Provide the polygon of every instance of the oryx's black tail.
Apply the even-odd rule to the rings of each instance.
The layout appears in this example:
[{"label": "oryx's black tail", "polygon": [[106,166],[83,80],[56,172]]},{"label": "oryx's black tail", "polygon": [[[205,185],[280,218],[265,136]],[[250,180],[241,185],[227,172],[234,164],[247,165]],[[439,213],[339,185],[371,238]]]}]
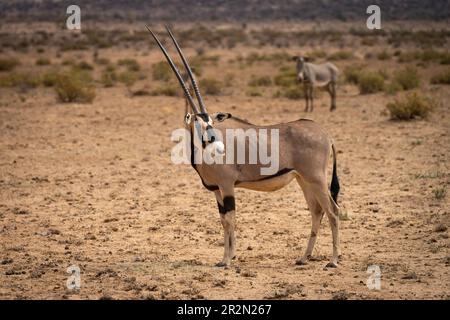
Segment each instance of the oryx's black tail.
[{"label": "oryx's black tail", "polygon": [[333,143],[332,145],[333,157],[333,166],[332,179],[330,187],[331,196],[337,205],[337,200],[340,189],[339,180],[338,181],[337,170],[337,161],[335,148]]}]

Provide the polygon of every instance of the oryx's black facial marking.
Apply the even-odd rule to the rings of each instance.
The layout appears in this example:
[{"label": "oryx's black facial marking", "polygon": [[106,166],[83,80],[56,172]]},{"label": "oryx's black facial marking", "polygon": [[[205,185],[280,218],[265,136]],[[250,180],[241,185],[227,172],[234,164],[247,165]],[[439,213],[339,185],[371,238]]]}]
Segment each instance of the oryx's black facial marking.
[{"label": "oryx's black facial marking", "polygon": [[209,119],[209,115],[206,113],[200,113],[196,114],[196,116],[201,118],[205,123],[208,123],[210,118]]}]

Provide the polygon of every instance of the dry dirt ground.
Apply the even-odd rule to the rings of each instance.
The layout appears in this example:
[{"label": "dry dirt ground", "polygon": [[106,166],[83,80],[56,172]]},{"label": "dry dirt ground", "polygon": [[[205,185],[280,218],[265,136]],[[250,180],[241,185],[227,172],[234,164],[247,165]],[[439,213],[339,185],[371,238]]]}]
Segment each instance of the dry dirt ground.
[{"label": "dry dirt ground", "polygon": [[[450,88],[443,86],[425,86],[424,90],[441,102],[428,119],[405,122],[390,121],[384,111],[386,103],[393,99],[385,94],[359,95],[355,87],[344,85],[339,89],[337,110],[331,114],[328,110],[329,97],[322,93],[312,114],[303,114],[304,102],[272,97],[248,97],[241,94],[205,98],[211,112],[225,111],[260,125],[308,117],[323,125],[335,140],[338,151],[338,172],[341,184],[341,241],[343,257],[338,269],[323,269],[331,253],[331,234],[327,219],[323,220],[314,254],[316,259],[304,266],[296,266],[294,262],[303,253],[310,230],[310,215],[300,189],[294,182],[282,190],[270,194],[237,189],[237,258],[229,269],[214,267],[223,255],[222,231],[214,195],[204,189],[196,172],[188,165],[175,165],[170,162],[171,131],[182,126],[184,102],[176,97],[130,97],[124,86],[98,90],[93,104],[57,103],[52,89],[36,89],[22,95],[11,89],[0,89],[0,298],[7,299],[273,299],[450,299],[450,293],[450,197],[448,193],[450,181],[450,121],[449,108]],[[81,290],[67,290],[67,267],[77,264],[81,271]],[[369,290],[366,284],[369,265],[378,265],[381,270],[381,290]],[[447,195],[438,200],[434,194],[435,189],[447,189]],[[162,58],[153,52],[154,59]]]}]

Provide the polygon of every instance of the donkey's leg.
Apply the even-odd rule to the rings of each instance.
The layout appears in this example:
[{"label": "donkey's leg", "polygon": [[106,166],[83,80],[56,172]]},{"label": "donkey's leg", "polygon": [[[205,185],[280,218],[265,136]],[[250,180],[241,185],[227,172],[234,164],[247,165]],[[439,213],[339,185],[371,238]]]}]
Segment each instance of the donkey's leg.
[{"label": "donkey's leg", "polygon": [[302,258],[298,259],[296,262],[297,265],[304,265],[311,258],[313,250],[318,234],[321,222],[324,212],[315,198],[307,183],[301,180],[300,176],[297,180],[303,192],[308,205],[309,209],[311,213],[312,223],[311,232],[306,250]]},{"label": "donkey's leg", "polygon": [[310,104],[310,110],[312,113],[314,106],[313,107],[314,94],[314,87],[311,83],[309,86],[309,90]]},{"label": "donkey's leg", "polygon": [[332,111],[336,109],[336,84],[333,80],[329,85],[331,90],[330,95],[331,93],[331,106],[330,111]]},{"label": "donkey's leg", "polygon": [[320,205],[327,215],[330,225],[332,233],[333,245],[333,252],[332,257],[330,261],[325,267],[337,267],[340,254],[339,224],[339,208],[332,198],[327,187],[326,181],[322,183],[318,183],[313,186],[314,193],[316,198]]},{"label": "donkey's leg", "polygon": [[308,110],[309,98],[308,93],[309,95],[308,87],[306,83],[304,83],[303,86],[304,95],[305,99],[305,104],[306,104],[304,112],[307,112]]},{"label": "donkey's leg", "polygon": [[232,259],[235,255],[235,203],[234,192],[233,188],[229,188],[229,190],[223,190],[215,192],[218,204],[221,221],[222,225],[224,229],[224,255],[222,261],[216,265],[220,267],[230,265]]}]

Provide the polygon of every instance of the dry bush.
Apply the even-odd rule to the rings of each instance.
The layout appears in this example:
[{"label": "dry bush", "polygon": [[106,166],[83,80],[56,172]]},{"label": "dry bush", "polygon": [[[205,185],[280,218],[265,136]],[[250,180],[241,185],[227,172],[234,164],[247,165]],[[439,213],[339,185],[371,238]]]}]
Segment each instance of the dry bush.
[{"label": "dry bush", "polygon": [[394,120],[409,120],[417,118],[426,118],[431,111],[433,110],[435,103],[433,100],[416,92],[414,92],[409,94],[405,97],[401,99],[397,99],[387,104],[387,108],[390,114],[390,118]]},{"label": "dry bush", "polygon": [[212,78],[205,78],[200,80],[199,85],[205,93],[205,94],[214,95],[218,95],[222,93],[222,86],[223,86],[222,82],[216,79]]},{"label": "dry bush", "polygon": [[170,83],[163,85],[154,89],[150,92],[150,95],[155,96],[178,96],[179,92],[179,88],[177,85]]},{"label": "dry bush", "polygon": [[359,78],[361,74],[363,66],[358,66],[353,65],[346,67],[344,70],[344,77],[346,82],[352,84],[358,84],[359,82]]},{"label": "dry bush", "polygon": [[0,87],[18,87],[23,89],[32,88],[39,86],[41,82],[41,78],[39,74],[33,73],[11,72],[7,74],[0,77]]},{"label": "dry bush", "polygon": [[[301,86],[297,85],[293,85],[289,87],[284,87],[280,90],[275,93],[274,97],[277,98],[282,97],[294,100],[300,99],[305,97],[304,91],[302,86]],[[314,92],[316,96],[318,91],[319,90],[315,90]]]},{"label": "dry bush", "polygon": [[166,82],[170,80],[172,76],[172,71],[169,65],[162,61],[157,63],[153,64],[152,69],[152,75],[154,80],[166,81]]},{"label": "dry bush", "polygon": [[38,58],[36,61],[36,65],[40,66],[44,66],[52,64],[51,63],[50,59],[46,58]]},{"label": "dry bush", "polygon": [[126,67],[128,71],[132,71],[136,72],[140,70],[140,66],[138,62],[134,59],[121,59],[116,63],[120,66],[124,66]]},{"label": "dry bush", "polygon": [[353,58],[353,53],[350,51],[346,51],[343,50],[332,53],[331,55],[329,55],[328,59],[333,61],[342,60],[348,60],[352,58]]},{"label": "dry bush", "polygon": [[74,68],[81,70],[92,70],[94,69],[92,65],[85,61],[80,61],[78,64],[74,65]]},{"label": "dry bush", "polygon": [[85,73],[76,71],[72,71],[61,74],[58,78],[55,88],[59,101],[66,103],[67,102],[73,102],[88,103],[92,102],[95,97],[95,91],[91,79],[89,75]]},{"label": "dry bush", "polygon": [[47,87],[51,87],[55,86],[58,81],[59,76],[60,76],[58,72],[54,69],[52,69],[42,74],[41,78],[41,82],[43,85]]},{"label": "dry bush", "polygon": [[361,94],[369,94],[378,92],[383,90],[384,88],[384,83],[385,79],[384,79],[383,75],[378,72],[366,71],[362,71],[358,77],[358,86]]},{"label": "dry bush", "polygon": [[262,96],[261,90],[260,92],[257,88],[252,88],[247,91],[246,95],[252,97],[258,97]]},{"label": "dry bush", "polygon": [[402,89],[404,90],[408,90],[416,88],[420,85],[420,80],[417,69],[413,67],[409,66],[405,68],[394,73],[394,75],[393,82],[399,84]]},{"label": "dry bush", "polygon": [[293,68],[287,68],[284,67],[280,68],[280,73],[274,77],[274,81],[275,85],[287,88],[292,86],[298,84],[297,79],[297,73],[295,69]]},{"label": "dry bush", "polygon": [[103,85],[105,87],[113,87],[118,80],[118,77],[115,71],[113,70],[104,70],[101,75],[101,77],[100,81]]},{"label": "dry bush", "polygon": [[252,87],[267,87],[272,85],[272,79],[269,77],[271,76],[262,76],[258,77],[253,77],[249,80],[248,85]]},{"label": "dry bush", "polygon": [[20,64],[20,62],[19,60],[15,58],[6,57],[4,58],[0,58],[0,71],[10,71]]},{"label": "dry bush", "polygon": [[445,84],[450,85],[450,69],[449,69],[444,72],[440,74],[436,75],[432,77],[430,82],[433,84]]},{"label": "dry bush", "polygon": [[377,55],[377,59],[380,60],[387,60],[391,59],[392,55],[393,54],[389,53],[385,48],[384,50],[378,53]]},{"label": "dry bush", "polygon": [[131,86],[132,85],[138,80],[139,80],[139,74],[136,72],[127,70],[122,72],[117,75],[117,80],[122,83],[123,83],[127,86]]}]

